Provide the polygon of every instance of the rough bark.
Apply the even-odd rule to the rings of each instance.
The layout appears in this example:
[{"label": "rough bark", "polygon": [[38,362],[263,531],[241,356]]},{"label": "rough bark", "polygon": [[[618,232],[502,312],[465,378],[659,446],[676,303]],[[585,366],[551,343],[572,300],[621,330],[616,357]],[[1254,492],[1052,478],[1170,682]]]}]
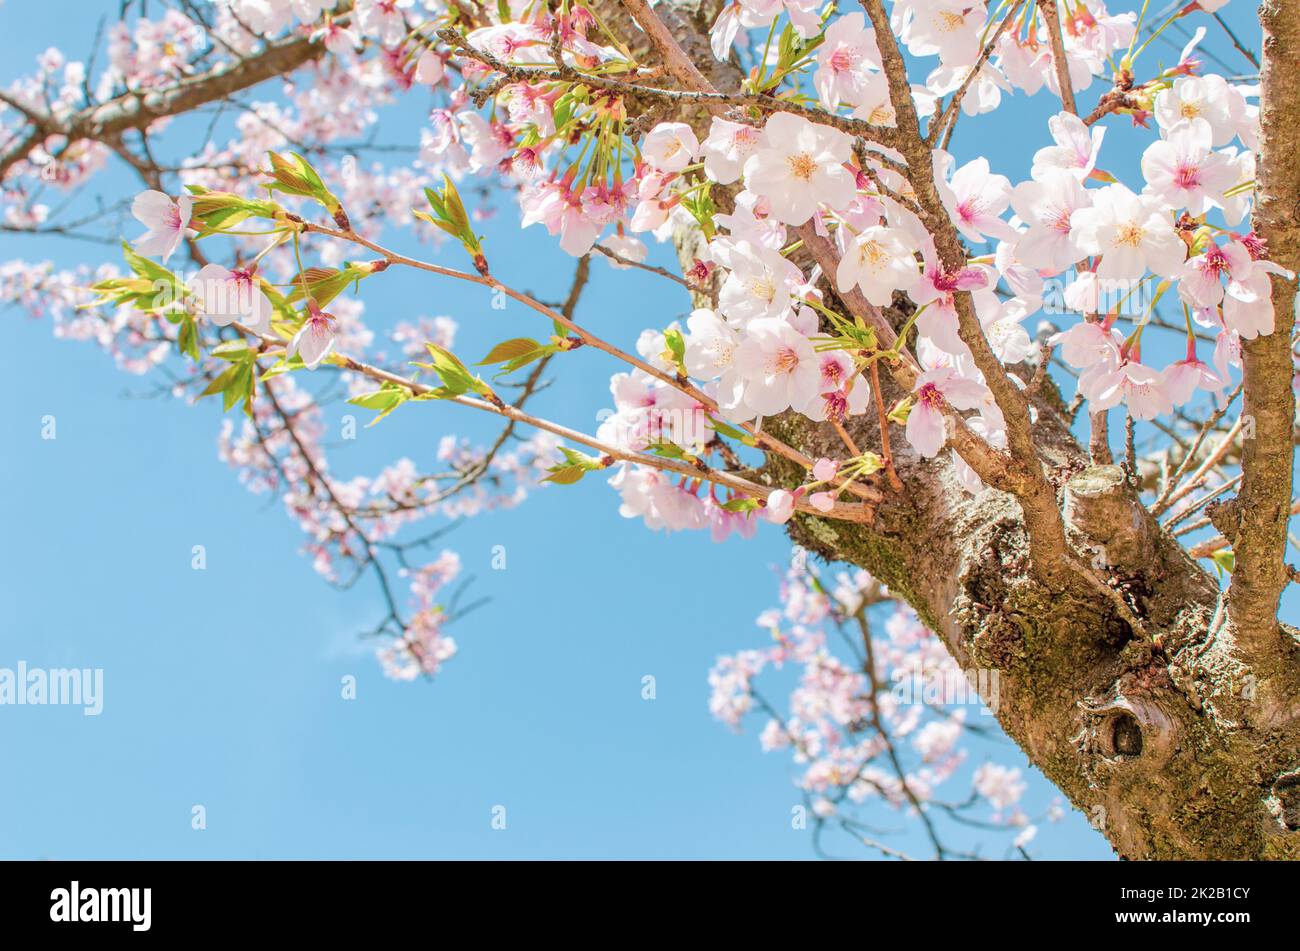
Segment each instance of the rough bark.
[{"label": "rough bark", "polygon": [[[1251,425],[1243,441],[1243,478],[1234,526],[1229,526],[1236,562],[1229,594],[1230,617],[1242,643],[1264,662],[1283,637],[1275,620],[1281,593],[1289,582],[1285,566],[1287,514],[1291,506],[1293,477],[1292,427],[1295,416],[1292,345],[1297,280],[1273,276],[1274,333],[1243,342],[1243,418]],[[1258,158],[1257,205],[1252,222],[1267,244],[1270,259],[1293,272],[1300,270],[1300,10],[1294,0],[1265,0],[1258,11],[1263,28],[1261,86],[1261,152]]]},{"label": "rough bark", "polygon": [[[949,452],[928,461],[892,440],[903,491],[889,495],[872,526],[839,523],[800,513],[789,524],[791,538],[828,560],[845,561],[867,569],[913,606],[964,668],[990,668],[999,672],[998,721],[1026,754],[1099,829],[1125,859],[1300,857],[1300,680],[1293,633],[1269,615],[1271,638],[1242,638],[1240,625],[1228,623],[1217,585],[1152,518],[1115,467],[1091,466],[1087,449],[1075,439],[1065,404],[1049,378],[1033,396],[1032,448],[1065,521],[1068,566],[1058,564],[1066,579],[1034,562],[1023,500],[991,488],[971,497],[958,485]],[[720,90],[739,80],[736,71],[709,58],[704,36],[717,10],[679,1],[658,6],[679,46],[705,52],[696,62]],[[843,445],[835,430],[793,414],[765,422],[769,431],[813,457],[842,457]],[[788,462],[770,457],[762,476],[772,484],[798,486],[806,474]],[[870,413],[850,421],[851,434],[860,447],[881,451],[878,427]],[[1289,364],[1289,316],[1280,318],[1270,358]],[[687,267],[697,253],[699,236],[686,228],[676,242]],[[1257,515],[1269,533],[1285,532],[1285,521],[1271,510]],[[885,314],[897,328],[909,305],[900,299]],[[887,403],[903,395],[898,383],[882,376]],[[1285,463],[1289,468],[1291,419],[1285,416]],[[1295,47],[1283,64],[1295,80]],[[626,36],[647,47],[634,25]],[[1295,210],[1286,222],[1295,236]],[[1016,369],[1027,383],[1029,368]],[[1278,303],[1289,315],[1290,299]]]}]

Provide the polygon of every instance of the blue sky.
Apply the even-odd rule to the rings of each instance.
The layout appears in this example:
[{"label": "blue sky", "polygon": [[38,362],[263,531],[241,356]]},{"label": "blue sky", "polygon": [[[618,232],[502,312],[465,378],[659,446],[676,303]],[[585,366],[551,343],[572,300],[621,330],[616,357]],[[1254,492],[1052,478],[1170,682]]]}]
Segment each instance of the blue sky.
[{"label": "blue sky", "polygon": [[[763,642],[753,617],[775,602],[777,574],[790,549],[780,532],[768,527],[754,541],[713,545],[704,534],[657,535],[617,514],[617,496],[598,479],[537,493],[516,511],[473,518],[445,538],[488,603],[455,626],[460,653],[433,683],[390,683],[357,635],[383,613],[370,581],[342,594],[325,585],[298,551],[303,538],[276,502],[247,493],[214,454],[221,407],[151,397],[151,381],[124,375],[95,346],[53,340],[49,325],[9,310],[0,319],[0,440],[0,513],[9,543],[0,548],[0,665],[103,667],[104,712],[87,718],[75,707],[0,707],[6,781],[0,785],[0,858],[542,858],[811,858],[809,834],[790,829],[790,808],[800,801],[787,757],[759,752],[754,726],[738,738],[708,716],[705,675],[718,655]],[[462,325],[457,348],[475,355],[502,338],[543,331],[538,319],[518,305],[494,312],[478,288],[431,282],[395,269],[364,286],[368,322],[377,331],[419,314],[450,314]],[[487,438],[495,429],[456,406],[426,404],[395,415],[331,455],[335,472],[371,473],[398,454],[429,462],[444,432]],[[616,274],[598,260],[577,319],[630,348],[641,328],[664,325],[688,305],[668,284],[641,273]],[[0,7],[0,82],[29,71],[34,55],[63,36],[69,53],[82,56],[95,27],[86,2],[11,0]],[[539,229],[520,234],[509,206],[486,229],[493,268],[543,299],[560,299],[568,285],[571,263]],[[984,151],[999,172],[1022,176],[1045,136],[1025,121],[1049,110],[1046,93],[977,122],[963,119],[954,144],[961,157]],[[540,414],[592,431],[614,366],[595,352],[577,352],[535,407]],[[1037,856],[1107,858],[1110,847],[1074,812],[1040,832]],[[113,256],[95,244],[0,237],[0,257],[52,258],[63,265]],[[379,141],[414,141],[424,105],[411,103],[382,122]],[[1025,765],[1013,743],[972,743],[973,758]],[[138,190],[136,181],[116,171],[96,183],[110,202]],[[1026,805],[1037,812],[1056,792],[1038,777]],[[343,701],[339,681],[355,675],[359,698]],[[191,570],[191,548],[205,545],[208,569]],[[507,546],[508,569],[490,569],[495,545]],[[641,700],[641,677],[657,679],[657,700]],[[45,415],[57,417],[57,440],[39,438]],[[191,830],[191,807],[206,807],[207,829]],[[496,804],[509,810],[506,831],[489,825]],[[876,817],[889,829],[905,824],[890,812]],[[918,845],[915,827],[899,843]]]}]

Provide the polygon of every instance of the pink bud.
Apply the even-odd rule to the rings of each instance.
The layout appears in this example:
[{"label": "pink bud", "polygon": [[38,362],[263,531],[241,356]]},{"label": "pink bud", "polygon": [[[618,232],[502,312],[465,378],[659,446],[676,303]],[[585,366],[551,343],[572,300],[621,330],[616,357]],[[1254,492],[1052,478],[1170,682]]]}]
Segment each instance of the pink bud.
[{"label": "pink bud", "polygon": [[820,482],[828,482],[834,478],[838,469],[838,464],[826,458],[822,458],[817,461],[812,470],[814,478]]},{"label": "pink bud", "polygon": [[787,522],[793,516],[795,500],[791,492],[781,489],[772,492],[767,498],[767,503],[765,511],[767,519],[773,523],[780,524]]},{"label": "pink bud", "polygon": [[436,85],[444,76],[444,65],[442,60],[433,50],[425,50],[418,58],[414,74],[415,81],[426,85]]},{"label": "pink bud", "polygon": [[809,501],[812,506],[822,512],[829,512],[834,507],[835,501],[832,493],[823,491],[815,493],[809,496]]}]

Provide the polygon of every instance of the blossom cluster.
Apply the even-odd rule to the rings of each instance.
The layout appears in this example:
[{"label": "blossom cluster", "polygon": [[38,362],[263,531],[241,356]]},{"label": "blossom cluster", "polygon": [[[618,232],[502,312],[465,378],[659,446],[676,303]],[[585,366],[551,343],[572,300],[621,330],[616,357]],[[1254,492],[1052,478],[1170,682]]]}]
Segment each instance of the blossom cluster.
[{"label": "blossom cluster", "polygon": [[[714,115],[705,129],[680,121],[661,121],[637,140],[620,96],[556,79],[499,83],[486,119],[466,97],[436,115],[427,155],[466,173],[495,170],[520,196],[523,225],[542,224],[568,253],[582,256],[599,243],[621,266],[646,260],[645,235],[663,242],[684,225],[701,226],[710,240],[686,277],[717,284],[716,303],[663,330],[646,331],[656,354],[664,331],[682,334],[681,369],[709,396],[729,423],[754,422],[791,410],[814,420],[841,421],[868,409],[870,395],[856,341],[837,336],[819,279],[882,308],[904,299],[914,311],[916,360],[921,364],[904,432],[915,452],[930,458],[943,450],[953,409],[994,447],[1006,444],[1005,421],[961,331],[960,309],[970,306],[993,354],[1007,367],[1039,359],[1038,326],[1054,287],[1064,283],[1063,302],[1076,319],[1049,340],[1080,374],[1079,391],[1098,410],[1121,405],[1138,421],[1170,413],[1200,392],[1222,397],[1239,362],[1240,341],[1273,330],[1270,274],[1282,274],[1250,227],[1258,122],[1257,87],[1205,72],[1195,52],[1202,30],[1173,64],[1139,84],[1129,72],[1126,114],[1152,131],[1141,158],[1141,181],[1126,184],[1104,169],[1106,116],[1050,115],[1028,179],[1015,183],[980,157],[961,163],[941,146],[932,147],[930,178],[967,256],[958,266],[937,251],[935,223],[922,216],[904,156],[864,132],[861,140],[804,112]],[[750,29],[783,37],[754,52],[758,76],[806,89],[826,113],[898,129],[874,33],[859,10],[823,16],[821,5],[785,0],[738,0],[725,6],[712,32],[720,59]],[[939,62],[911,94],[921,117],[958,98],[966,115],[988,112],[1015,93],[1060,92],[1045,21],[1020,14],[982,59],[981,41],[994,27],[985,4],[959,0],[896,0],[891,25],[911,56]],[[580,69],[614,70],[623,54],[592,39],[590,18],[576,5],[562,16],[536,11],[467,34],[467,44],[512,65],[546,65],[556,36],[565,59]],[[1110,13],[1100,0],[1083,0],[1062,10],[1065,64],[1074,92],[1086,90],[1119,59],[1135,70],[1136,13]],[[668,528],[718,526],[698,488],[653,472],[616,474],[624,512]],[[701,405],[655,380],[622,373],[611,384],[620,433],[639,431],[626,421],[649,413],[703,413]],[[1185,312],[1188,340],[1184,359],[1162,365],[1144,357],[1142,341],[1160,300]],[[840,262],[833,275],[795,263],[803,228],[833,238]],[[490,80],[493,70],[474,58],[455,57],[468,79]],[[1118,300],[1137,311],[1124,333],[1105,301]],[[957,474],[972,492],[983,483],[954,453]],[[1212,336],[1214,352],[1198,352],[1197,337]],[[708,443],[709,425],[683,428]],[[720,212],[711,196],[726,192],[729,208]],[[679,449],[699,453],[701,443],[679,442]]]},{"label": "blossom cluster", "polygon": [[[970,770],[970,719],[985,715],[977,703],[953,702],[976,697],[954,695],[951,686],[968,682],[938,638],[864,571],[841,572],[830,582],[808,567],[806,554],[797,548],[781,579],[779,607],[762,612],[756,623],[769,636],[771,644],[720,657],[709,674],[711,713],[737,731],[751,715],[764,722],[758,737],[764,751],[787,751],[798,768],[797,785],[807,794],[815,814],[825,822],[852,815],[854,808],[877,801],[898,810],[960,808],[958,812],[981,805],[988,810],[990,827],[1009,830],[1015,846],[1024,847],[1038,831],[1020,802],[1028,786],[1019,768],[985,760]],[[786,668],[794,672],[787,713],[781,713],[759,683],[790,681]],[[958,787],[963,778],[971,784],[971,794],[963,794]],[[888,752],[891,747],[904,771],[900,774]],[[877,633],[867,620],[883,621]],[[1060,808],[1054,805],[1047,816],[1058,817]]]},{"label": "blossom cluster", "polygon": [[[1034,363],[1044,338],[1079,375],[1079,392],[1095,410],[1121,406],[1138,421],[1170,414],[1202,392],[1221,398],[1240,365],[1240,341],[1273,333],[1273,275],[1285,275],[1251,227],[1258,125],[1257,86],[1205,72],[1195,36],[1172,66],[1142,70],[1138,15],[1084,0],[1058,8],[1065,63],[1055,63],[1047,17],[967,0],[894,0],[890,28],[910,56],[930,70],[896,103],[875,33],[863,12],[792,0],[735,0],[724,6],[712,30],[714,56],[749,58],[746,90],[767,95],[772,108],[719,107],[705,120],[644,122],[611,77],[628,76],[633,90],[642,70],[585,5],[504,4],[479,16],[455,46],[434,28],[449,20],[445,3],[408,0],[222,0],[211,34],[176,10],[114,27],[95,98],[150,89],[190,75],[198,65],[293,34],[321,39],[329,53],[278,100],[244,105],[228,141],[213,140],[184,162],[178,176],[187,188],[245,194],[266,153],[309,139],[355,234],[376,236],[385,223],[405,217],[432,183],[481,176],[518,196],[522,226],[541,225],[572,256],[601,251],[614,268],[644,264],[651,240],[665,242],[688,225],[705,236],[682,276],[709,301],[678,321],[642,332],[635,348],[645,364],[611,379],[613,406],[596,435],[604,446],[696,462],[719,456],[782,413],[839,425],[874,408],[867,367],[901,357],[848,321],[839,298],[854,295],[905,318],[904,342],[917,366],[911,397],[888,413],[916,455],[932,459],[945,450],[954,414],[995,449],[1007,443],[1006,421],[971,347],[977,343],[1007,367]],[[853,483],[889,462],[868,454],[811,460],[805,484],[758,500],[704,479],[639,464],[619,464],[612,480],[624,513],[657,528],[751,534],[759,518],[784,522],[800,501],[830,512]],[[991,111],[1013,94],[1062,96],[1061,75],[1077,94],[1102,76],[1127,90],[1120,104],[1083,118],[1067,110],[1046,116],[1027,180],[1013,182],[980,156],[963,162],[945,147],[957,104],[968,117]],[[261,243],[254,232],[231,231],[237,265],[206,264],[188,283],[195,315],[217,332],[234,323],[262,335],[284,311],[268,289],[288,286],[302,266],[288,242]],[[5,296],[54,313],[62,334],[100,338],[134,371],[158,364],[178,341],[177,325],[123,306],[110,319],[73,311],[82,280],[12,262],[0,276]],[[58,141],[39,143],[6,178],[6,223],[36,230],[50,213],[34,181],[74,189],[103,163],[103,143]],[[338,353],[363,355],[374,339],[353,296],[322,304],[307,294],[286,354],[311,370]],[[413,88],[437,93],[413,163],[397,169],[330,150],[371,130],[380,109]],[[166,262],[198,233],[192,196],[149,190],[134,199],[134,251]],[[9,95],[66,117],[91,104],[86,68],[51,49]],[[1138,178],[1123,182],[1107,170],[1106,129],[1120,115],[1147,129]],[[1161,365],[1143,340],[1161,303],[1183,310],[1187,332],[1184,358]],[[922,162],[892,146],[904,105],[931,125]],[[429,340],[446,350],[452,329],[430,323],[399,328],[393,339],[408,358]],[[505,463],[527,484],[555,454],[549,436]],[[810,237],[831,241],[838,264],[826,274],[800,253]],[[1060,302],[1076,318],[1047,332],[1036,326],[1062,283]],[[954,453],[955,475],[970,492],[981,491],[980,478]],[[319,264],[362,268],[342,261],[342,245],[324,243]],[[472,511],[512,492],[481,498],[462,492],[455,503]],[[460,472],[473,471],[474,451],[452,441]],[[1200,0],[1168,21],[1221,7],[1221,0]],[[324,514],[308,533],[348,536]],[[333,487],[361,500],[370,487]],[[360,394],[360,378],[344,372],[350,394]],[[279,196],[295,212],[306,202],[291,194]]]}]

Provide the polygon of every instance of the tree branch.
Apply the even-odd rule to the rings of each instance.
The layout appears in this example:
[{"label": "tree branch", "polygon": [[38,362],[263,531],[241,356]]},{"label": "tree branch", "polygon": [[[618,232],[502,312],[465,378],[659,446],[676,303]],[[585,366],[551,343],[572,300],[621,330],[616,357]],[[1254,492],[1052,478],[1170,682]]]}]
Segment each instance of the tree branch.
[{"label": "tree branch", "polygon": [[209,103],[223,99],[271,78],[289,73],[323,55],[326,47],[307,36],[296,36],[268,43],[260,53],[232,63],[219,65],[208,73],[188,78],[162,88],[129,92],[101,104],[93,105],[62,119],[29,108],[20,108],[31,124],[31,132],[0,155],[0,180],[49,135],[63,135],[74,141],[80,139],[111,141],[130,129],[144,130],[157,119],[190,111]]}]

